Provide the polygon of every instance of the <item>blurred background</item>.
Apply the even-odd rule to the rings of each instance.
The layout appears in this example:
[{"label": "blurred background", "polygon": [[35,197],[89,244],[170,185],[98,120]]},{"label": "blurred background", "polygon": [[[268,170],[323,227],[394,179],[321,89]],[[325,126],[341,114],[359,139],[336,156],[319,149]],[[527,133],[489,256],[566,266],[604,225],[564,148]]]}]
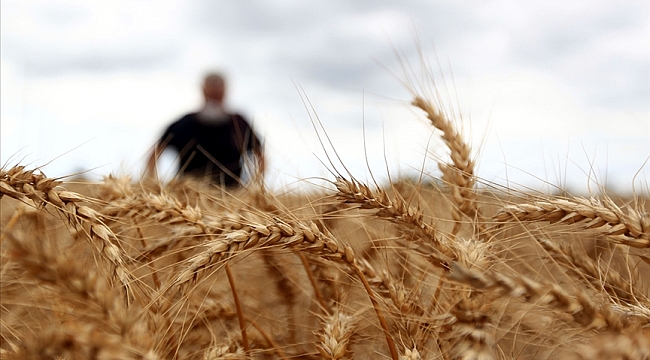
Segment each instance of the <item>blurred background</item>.
[{"label": "blurred background", "polygon": [[[598,191],[596,183],[618,192],[647,190],[649,181],[650,131],[650,3],[646,1],[399,1],[262,1],[156,0],[126,1],[2,0],[1,5],[1,165],[41,166],[50,178],[86,171],[85,176],[93,180],[112,173],[139,177],[154,142],[171,122],[202,105],[200,83],[205,72],[219,69],[229,80],[228,107],[245,115],[264,139],[269,160],[267,180],[271,187],[281,189],[302,183],[298,179],[329,178],[329,162],[317,135],[326,133],[347,169],[361,180],[369,179],[369,169],[381,182],[390,177],[416,177],[421,169],[436,176],[435,156],[445,157],[445,147],[421,114],[410,107],[411,94],[405,86],[402,65],[408,61],[418,75],[423,59],[430,64],[447,109],[462,124],[477,153],[478,175],[488,182],[549,192],[556,185],[577,193]],[[173,175],[172,156],[166,156],[160,173],[166,177]],[[327,155],[336,157],[327,144]]]}]

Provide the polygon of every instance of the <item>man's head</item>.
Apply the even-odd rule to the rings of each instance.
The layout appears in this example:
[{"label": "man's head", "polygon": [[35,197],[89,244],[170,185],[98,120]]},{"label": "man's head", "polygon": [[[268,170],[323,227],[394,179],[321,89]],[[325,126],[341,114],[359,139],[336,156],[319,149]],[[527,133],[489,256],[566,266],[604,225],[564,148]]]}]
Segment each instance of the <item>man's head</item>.
[{"label": "man's head", "polygon": [[220,104],[223,102],[225,95],[225,81],[222,75],[215,73],[210,73],[204,78],[203,88],[203,92],[206,102],[211,102]]}]

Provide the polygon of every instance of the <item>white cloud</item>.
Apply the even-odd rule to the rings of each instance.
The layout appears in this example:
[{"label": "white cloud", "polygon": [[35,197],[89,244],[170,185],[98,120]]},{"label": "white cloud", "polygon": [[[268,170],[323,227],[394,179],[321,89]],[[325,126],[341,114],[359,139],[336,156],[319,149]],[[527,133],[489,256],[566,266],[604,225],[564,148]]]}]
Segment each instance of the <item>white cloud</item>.
[{"label": "white cloud", "polygon": [[175,56],[181,41],[185,36],[178,20],[183,20],[182,12],[176,1],[136,2],[128,1],[93,2],[67,0],[63,1],[3,2],[2,9],[2,32],[3,52],[9,53],[12,58],[24,62],[30,72],[41,74],[48,74],[87,69],[94,71],[100,71],[108,69],[122,69],[134,66],[140,70]]}]

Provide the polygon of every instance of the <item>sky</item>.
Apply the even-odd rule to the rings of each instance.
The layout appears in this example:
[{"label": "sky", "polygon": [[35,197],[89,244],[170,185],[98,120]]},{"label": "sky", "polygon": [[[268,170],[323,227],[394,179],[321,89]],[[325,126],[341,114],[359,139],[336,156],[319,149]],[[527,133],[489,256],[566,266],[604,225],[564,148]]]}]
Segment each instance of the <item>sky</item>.
[{"label": "sky", "polygon": [[[448,151],[422,113],[410,106],[413,89],[404,84],[409,78],[418,86],[439,91],[439,105],[461,129],[472,146],[478,165],[476,173],[485,182],[549,192],[557,186],[577,192],[596,191],[599,184],[617,192],[647,191],[650,177],[650,52],[650,2],[646,1],[353,1],[276,1],[142,0],[137,1],[5,0],[1,1],[1,165],[43,166],[44,173],[54,178],[85,170],[92,179],[115,173],[139,177],[154,143],[172,121],[201,107],[200,82],[206,71],[222,71],[228,78],[228,108],[244,115],[264,139],[268,161],[267,184],[281,190],[319,178],[334,179],[329,170],[348,171],[360,180],[417,177],[420,171],[438,177],[436,159],[447,159]],[[164,179],[174,175],[174,154],[165,154],[160,171]]]}]

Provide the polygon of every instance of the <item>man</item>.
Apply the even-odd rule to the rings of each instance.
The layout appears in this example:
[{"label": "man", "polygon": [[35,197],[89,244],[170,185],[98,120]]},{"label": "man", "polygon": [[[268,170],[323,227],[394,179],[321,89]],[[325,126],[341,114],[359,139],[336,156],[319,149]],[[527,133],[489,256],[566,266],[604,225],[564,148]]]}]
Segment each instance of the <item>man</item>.
[{"label": "man", "polygon": [[232,187],[241,184],[241,177],[243,162],[250,160],[246,155],[251,153],[255,156],[258,174],[264,174],[264,158],[261,144],[259,138],[255,135],[250,126],[240,114],[228,113],[223,108],[226,87],[224,79],[220,74],[210,73],[205,78],[203,85],[203,92],[205,104],[199,112],[187,114],[169,126],[163,135],[156,144],[148,162],[147,169],[148,174],[155,174],[157,159],[166,147],[172,147],[179,153],[180,162],[179,175],[186,175],[210,180],[217,185]]}]

